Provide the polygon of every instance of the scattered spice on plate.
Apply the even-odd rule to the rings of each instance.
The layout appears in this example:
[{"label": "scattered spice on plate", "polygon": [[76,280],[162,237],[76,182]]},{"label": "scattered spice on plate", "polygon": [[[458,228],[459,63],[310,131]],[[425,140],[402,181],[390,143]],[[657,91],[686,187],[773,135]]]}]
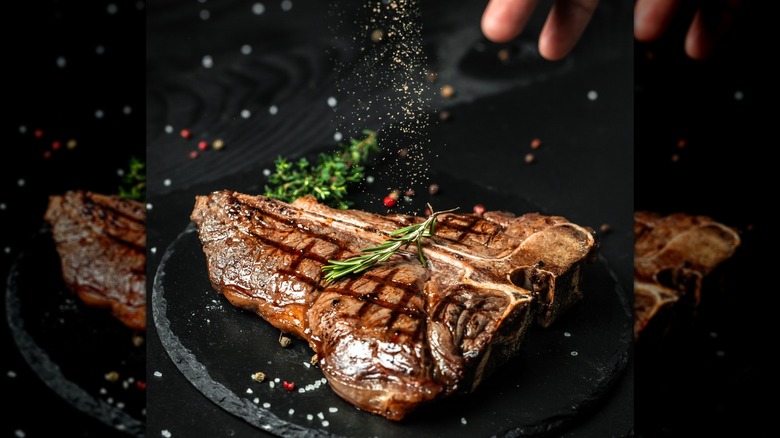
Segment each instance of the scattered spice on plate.
[{"label": "scattered spice on plate", "polygon": [[284,348],[288,347],[291,344],[292,340],[291,338],[287,336],[282,332],[279,337],[279,344]]},{"label": "scattered spice on plate", "polygon": [[538,138],[534,138],[531,142],[532,143],[530,145],[533,150],[538,149],[541,145],[541,140]]},{"label": "scattered spice on plate", "polygon": [[104,375],[105,380],[110,382],[114,382],[118,380],[119,378],[119,373],[115,371],[110,371]]},{"label": "scattered spice on plate", "polygon": [[450,120],[451,116],[451,114],[449,111],[445,110],[444,110],[439,113],[439,118],[440,120],[445,122]]},{"label": "scattered spice on plate", "polygon": [[181,137],[185,139],[189,139],[191,136],[191,132],[187,129],[182,129],[180,132]]},{"label": "scattered spice on plate", "polygon": [[283,381],[283,386],[285,390],[289,391],[293,391],[295,387],[295,383],[293,382],[291,382]]},{"label": "scattered spice on plate", "polygon": [[441,96],[445,98],[450,98],[454,96],[455,94],[455,90],[453,86],[449,85],[445,85],[441,87],[440,92]]},{"label": "scattered spice on plate", "polygon": [[262,382],[264,381],[266,376],[265,375],[263,372],[256,372],[251,375],[251,378],[257,382]]},{"label": "scattered spice on plate", "polygon": [[432,195],[436,195],[439,191],[440,189],[439,185],[434,183],[434,184],[429,185],[428,190],[429,194]]},{"label": "scattered spice on plate", "polygon": [[224,141],[221,139],[216,139],[212,144],[212,148],[215,150],[219,150],[223,149],[224,145]]},{"label": "scattered spice on plate", "polygon": [[485,210],[485,206],[482,204],[477,204],[473,206],[473,213],[476,215],[481,216],[484,214]]},{"label": "scattered spice on plate", "polygon": [[535,157],[534,154],[530,153],[527,153],[524,158],[525,163],[530,164],[534,162],[535,161]]}]

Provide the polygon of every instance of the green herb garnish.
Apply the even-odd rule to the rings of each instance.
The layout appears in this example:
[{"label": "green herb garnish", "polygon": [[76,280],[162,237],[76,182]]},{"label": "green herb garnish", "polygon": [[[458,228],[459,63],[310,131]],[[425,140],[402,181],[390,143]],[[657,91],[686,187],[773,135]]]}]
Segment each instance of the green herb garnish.
[{"label": "green herb garnish", "polygon": [[122,179],[119,189],[119,196],[123,198],[139,201],[145,200],[146,194],[146,184],[145,163],[137,158],[132,157],[129,162],[129,169]]},{"label": "green herb garnish", "polygon": [[[437,217],[442,214],[451,212],[457,209],[448,210],[432,213],[426,220],[421,223],[401,228],[390,233],[390,238],[378,246],[361,250],[365,254],[348,259],[344,261],[328,260],[329,264],[322,267],[322,271],[326,273],[325,277],[326,284],[330,283],[349,274],[355,274],[365,271],[376,263],[385,261],[399,249],[406,248],[414,242],[417,246],[418,258],[423,266],[427,268],[427,263],[422,251],[422,238],[434,236]],[[433,210],[429,204],[428,209]]]},{"label": "green herb garnish", "polygon": [[313,165],[304,157],[294,163],[280,157],[275,160],[275,173],[269,176],[268,183],[265,188],[266,196],[287,202],[291,202],[302,196],[311,195],[327,205],[341,209],[347,209],[353,204],[346,199],[347,189],[350,184],[358,182],[363,178],[364,170],[363,165],[367,160],[370,153],[379,151],[376,132],[364,130],[365,138],[359,140],[351,138],[349,144],[341,146],[340,150],[330,154],[322,153],[318,155],[317,163]]}]

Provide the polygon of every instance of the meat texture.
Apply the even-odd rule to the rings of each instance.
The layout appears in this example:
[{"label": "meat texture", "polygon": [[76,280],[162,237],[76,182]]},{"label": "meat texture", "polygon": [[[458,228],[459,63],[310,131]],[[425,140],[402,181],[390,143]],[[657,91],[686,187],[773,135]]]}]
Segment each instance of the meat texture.
[{"label": "meat texture", "polygon": [[491,371],[517,353],[534,319],[547,327],[581,296],[581,266],[596,255],[597,243],[593,230],[573,224],[562,217],[528,214],[518,217],[502,212],[486,212],[482,217],[470,214],[444,214],[438,219],[435,236],[424,241],[424,253],[429,265],[426,270],[417,258],[414,246],[358,275],[326,284],[320,269],[330,260],[344,260],[386,240],[393,230],[425,220],[420,217],[400,215],[378,215],[355,210],[335,210],[318,203],[314,198],[301,198],[290,204],[263,197],[222,191],[198,197],[190,219],[196,224],[207,261],[209,278],[216,289],[235,305],[254,312],[279,329],[307,340],[318,356],[319,365],[335,392],[358,407],[397,421],[422,404],[443,397],[472,391]]},{"label": "meat texture", "polygon": [[145,267],[146,231],[145,226],[146,211],[142,203],[113,196],[81,191],[70,191],[62,195],[51,196],[44,219],[49,223],[61,264],[62,275],[66,285],[87,305],[110,309],[111,314],[133,330],[142,331],[146,328]]},{"label": "meat texture", "polygon": [[639,339],[640,334],[654,318],[669,310],[681,301],[687,301],[694,306],[698,305],[701,297],[702,280],[724,261],[732,256],[740,243],[740,237],[736,230],[715,221],[709,217],[677,213],[666,216],[644,211],[637,211],[634,216],[634,231],[635,247],[634,270],[635,312],[634,339]]}]

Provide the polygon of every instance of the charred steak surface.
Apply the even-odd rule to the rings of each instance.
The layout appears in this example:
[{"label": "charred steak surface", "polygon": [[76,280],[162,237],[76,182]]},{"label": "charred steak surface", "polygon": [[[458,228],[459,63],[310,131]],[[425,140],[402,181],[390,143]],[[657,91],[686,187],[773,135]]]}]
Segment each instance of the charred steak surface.
[{"label": "charred steak surface", "polygon": [[445,214],[440,217],[433,237],[425,241],[424,252],[430,267],[423,268],[411,246],[409,252],[401,251],[360,275],[325,284],[321,269],[330,259],[344,260],[386,240],[393,230],[425,220],[420,217],[401,215],[380,215],[354,210],[336,210],[320,204],[312,198],[301,198],[290,204],[259,196],[250,196],[228,190],[197,197],[191,220],[196,224],[205,255],[211,284],[233,304],[256,313],[272,325],[309,342],[332,389],[344,399],[365,410],[398,420],[427,401],[474,390],[495,368],[517,354],[534,319],[546,327],[581,297],[581,266],[593,259],[598,248],[593,230],[571,223],[562,217],[528,214],[518,217],[502,212],[486,212],[482,217],[469,214]]},{"label": "charred steak surface", "polygon": [[131,329],[142,331],[146,328],[145,265],[146,230],[145,225],[146,209],[140,202],[84,191],[71,191],[59,196],[51,196],[44,219],[50,224],[52,234],[60,260],[62,275],[66,286],[87,305],[108,308],[114,316]]}]

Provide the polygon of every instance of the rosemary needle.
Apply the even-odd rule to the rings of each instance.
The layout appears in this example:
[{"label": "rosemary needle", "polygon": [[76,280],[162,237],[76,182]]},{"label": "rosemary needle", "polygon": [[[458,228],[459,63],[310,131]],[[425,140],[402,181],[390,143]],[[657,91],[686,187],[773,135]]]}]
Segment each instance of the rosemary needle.
[{"label": "rosemary needle", "polygon": [[[423,266],[427,268],[427,263],[422,251],[422,238],[434,236],[437,217],[442,214],[448,213],[456,210],[457,208],[433,213],[423,222],[398,229],[390,233],[390,238],[377,246],[363,249],[363,254],[343,261],[329,260],[329,264],[322,267],[322,271],[326,273],[324,278],[327,284],[347,275],[360,273],[368,269],[376,263],[385,261],[399,249],[408,247],[412,243],[416,244],[418,258]],[[428,208],[433,211],[429,203]]]}]

